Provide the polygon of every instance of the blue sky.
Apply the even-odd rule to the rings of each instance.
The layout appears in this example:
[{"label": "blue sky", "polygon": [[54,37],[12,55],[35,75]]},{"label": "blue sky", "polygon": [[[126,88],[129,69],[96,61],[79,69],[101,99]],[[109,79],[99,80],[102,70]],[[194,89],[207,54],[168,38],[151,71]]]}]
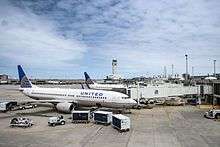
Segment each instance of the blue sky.
[{"label": "blue sky", "polygon": [[114,58],[118,59],[118,73],[125,77],[158,75],[163,73],[163,67],[166,66],[169,74],[171,71],[171,65],[174,64],[174,72],[180,74],[185,71],[185,63],[184,54],[189,54],[189,69],[194,66],[194,74],[203,74],[212,73],[213,69],[213,60],[217,59],[217,72],[219,72],[220,46],[220,0],[214,0],[128,0],[33,0],[0,0],[0,73],[7,73],[13,77],[17,77],[16,64],[22,64],[28,75],[34,78],[83,78],[83,72],[86,71],[94,78],[101,78],[111,73],[111,60]]}]

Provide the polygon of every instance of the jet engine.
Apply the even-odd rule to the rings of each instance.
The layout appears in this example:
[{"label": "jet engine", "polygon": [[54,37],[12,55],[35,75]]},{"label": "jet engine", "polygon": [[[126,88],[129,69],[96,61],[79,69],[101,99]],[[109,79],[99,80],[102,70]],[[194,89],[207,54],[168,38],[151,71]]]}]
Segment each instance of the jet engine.
[{"label": "jet engine", "polygon": [[63,103],[59,103],[56,105],[56,109],[61,112],[68,113],[70,113],[75,107],[76,106],[72,103],[64,102]]}]

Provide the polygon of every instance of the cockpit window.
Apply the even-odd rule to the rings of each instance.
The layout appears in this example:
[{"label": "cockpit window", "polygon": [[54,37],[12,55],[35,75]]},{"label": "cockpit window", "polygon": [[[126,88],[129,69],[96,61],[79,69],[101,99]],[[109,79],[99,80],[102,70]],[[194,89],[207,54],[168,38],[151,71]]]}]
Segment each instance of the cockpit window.
[{"label": "cockpit window", "polygon": [[129,97],[122,97],[122,99],[129,99]]}]

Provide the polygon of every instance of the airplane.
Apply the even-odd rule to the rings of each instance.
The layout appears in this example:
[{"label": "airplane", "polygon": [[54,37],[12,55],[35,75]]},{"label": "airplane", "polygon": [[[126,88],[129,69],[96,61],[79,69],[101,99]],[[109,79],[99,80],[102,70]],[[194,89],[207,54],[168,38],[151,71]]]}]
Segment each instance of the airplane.
[{"label": "airplane", "polygon": [[104,90],[82,89],[75,89],[53,88],[44,88],[33,85],[29,79],[27,77],[24,71],[20,65],[17,66],[18,69],[19,79],[21,83],[20,86],[19,90],[25,95],[35,100],[34,102],[37,103],[50,103],[54,104],[55,108],[59,111],[67,113],[71,113],[76,107],[84,106],[85,107],[101,107],[125,109],[133,108],[137,103],[136,101],[130,98],[126,95],[122,93],[111,91]]},{"label": "airplane", "polygon": [[122,89],[126,88],[126,86],[122,84],[101,84],[97,83],[92,80],[91,79],[87,73],[88,72],[84,72],[85,80],[86,84],[89,89],[91,88],[92,89],[100,89],[107,90],[118,89]]}]

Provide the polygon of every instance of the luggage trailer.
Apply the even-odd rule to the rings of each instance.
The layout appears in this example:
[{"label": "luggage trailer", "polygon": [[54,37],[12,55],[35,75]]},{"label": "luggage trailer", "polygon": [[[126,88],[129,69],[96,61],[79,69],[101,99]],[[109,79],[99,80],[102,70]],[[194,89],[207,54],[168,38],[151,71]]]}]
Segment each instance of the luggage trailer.
[{"label": "luggage trailer", "polygon": [[112,112],[102,111],[95,111],[93,115],[93,119],[95,123],[100,123],[106,125],[110,125],[112,120]]},{"label": "luggage trailer", "polygon": [[112,126],[120,131],[129,131],[130,129],[130,118],[121,114],[114,114],[116,115],[112,115]]},{"label": "luggage trailer", "polygon": [[73,111],[72,114],[72,123],[89,123],[90,121],[90,111]]}]

